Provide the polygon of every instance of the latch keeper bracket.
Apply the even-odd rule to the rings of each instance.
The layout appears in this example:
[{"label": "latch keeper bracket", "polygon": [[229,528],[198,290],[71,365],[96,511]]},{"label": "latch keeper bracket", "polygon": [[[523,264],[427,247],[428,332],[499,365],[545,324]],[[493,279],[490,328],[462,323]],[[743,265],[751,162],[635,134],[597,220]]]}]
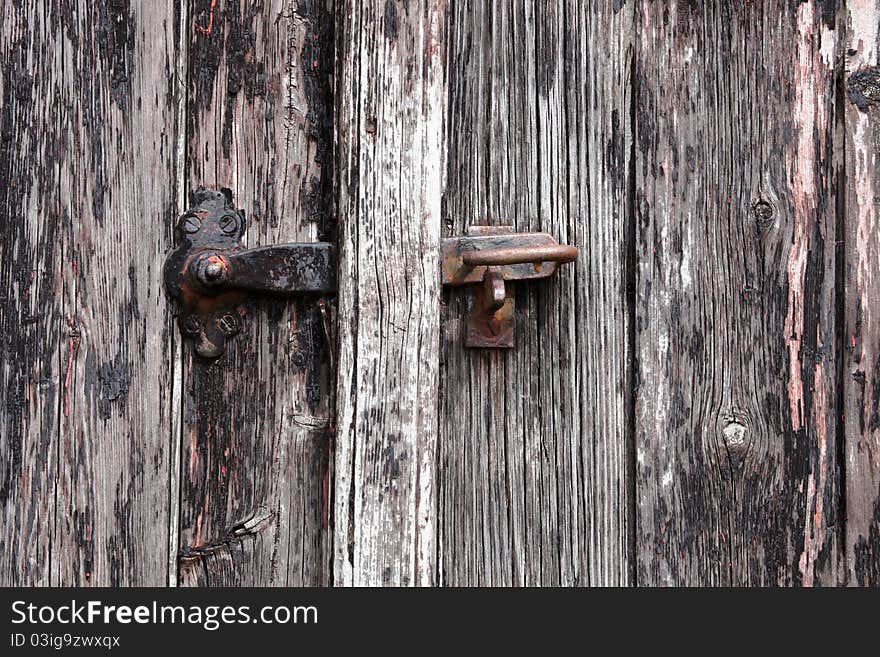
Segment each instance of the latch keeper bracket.
[{"label": "latch keeper bracket", "polygon": [[475,348],[511,348],[515,347],[513,281],[547,278],[556,271],[558,264],[576,260],[579,250],[573,246],[561,245],[551,235],[544,233],[515,233],[511,226],[471,226],[464,236],[443,239],[441,243],[441,278],[444,285],[454,286],[473,285],[472,301],[466,322],[465,346]]}]

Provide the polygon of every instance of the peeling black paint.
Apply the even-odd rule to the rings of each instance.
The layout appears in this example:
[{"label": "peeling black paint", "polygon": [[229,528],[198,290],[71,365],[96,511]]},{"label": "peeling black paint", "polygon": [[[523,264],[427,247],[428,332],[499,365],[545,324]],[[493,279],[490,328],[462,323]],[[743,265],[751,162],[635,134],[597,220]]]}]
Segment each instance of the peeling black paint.
[{"label": "peeling black paint", "polygon": [[98,355],[95,350],[91,349],[86,353],[83,374],[83,379],[90,405],[100,419],[106,421],[112,416],[114,406],[120,416],[126,411],[124,403],[128,393],[131,379],[129,364],[124,360],[122,353],[118,353],[113,360],[98,364]]},{"label": "peeling black paint", "polygon": [[836,21],[837,13],[841,7],[841,0],[820,0],[821,16],[822,21],[828,29],[833,30],[836,28]]},{"label": "peeling black paint", "polygon": [[134,55],[136,27],[130,6],[130,0],[103,0],[96,4],[99,16],[96,26],[96,35],[98,43],[98,49],[109,69],[110,98],[121,108],[126,110],[131,94],[131,79],[134,68]]},{"label": "peeling black paint", "polygon": [[[789,166],[797,156],[798,125],[790,119],[798,82],[787,56],[761,50],[761,14],[745,3],[691,3],[679,6],[675,20],[662,4],[641,6],[651,25],[666,21],[665,33],[650,32],[637,47],[634,93],[637,184],[635,188],[637,288],[634,294],[637,362],[655,387],[662,381],[664,397],[658,408],[644,380],[635,392],[637,412],[663,411],[667,422],[658,434],[652,425],[656,419],[636,420],[636,445],[644,452],[636,469],[636,496],[649,487],[661,498],[652,509],[640,511],[636,541],[637,583],[802,584],[812,572],[813,583],[840,581],[840,474],[833,455],[838,449],[836,376],[839,359],[834,280],[840,235],[835,235],[838,159],[834,156],[835,127],[832,121],[818,125],[811,137],[816,149],[815,170],[811,172],[816,204],[803,218]],[[806,262],[803,278],[789,280],[794,230],[802,231]],[[794,12],[776,13],[784,18],[773,34],[780,43],[800,38]],[[684,235],[689,235],[690,286],[682,285]],[[764,109],[732,130],[722,126],[760,105]],[[817,84],[831,87],[832,70],[816,69]],[[673,62],[693,58],[687,68],[659,65],[660,57]],[[674,463],[656,446],[677,444]],[[758,69],[739,64],[760,54],[765,64]],[[782,335],[793,311],[797,335]],[[724,427],[748,442],[725,441]],[[725,426],[722,413],[734,418],[742,428]],[[679,392],[694,408],[680,411]],[[703,331],[698,349],[691,337],[696,329]],[[792,418],[792,401],[800,400],[799,414]],[[828,117],[840,109],[828,98]],[[658,360],[657,339],[667,344]],[[787,391],[791,381],[797,381],[797,393]],[[722,75],[726,89],[716,92]],[[813,526],[821,502],[821,520]]]},{"label": "peeling black paint", "polygon": [[[0,533],[0,580],[6,584],[48,584],[130,583],[135,575],[150,583],[166,581],[166,562],[155,552],[135,563],[129,558],[114,564],[113,540],[118,551],[153,551],[151,537],[126,538],[128,530],[168,511],[144,501],[145,482],[137,469],[150,461],[156,478],[167,480],[167,436],[153,435],[137,423],[143,412],[161,414],[171,390],[154,391],[163,382],[151,379],[147,399],[157,403],[131,414],[125,403],[130,385],[129,363],[144,363],[143,355],[132,353],[149,338],[146,314],[161,321],[164,308],[154,296],[149,308],[138,302],[138,286],[154,286],[148,264],[163,232],[157,216],[155,233],[126,225],[124,216],[103,216],[112,199],[117,210],[150,186],[133,176],[160,169],[173,158],[173,116],[161,126],[134,124],[141,95],[144,107],[155,100],[162,121],[161,95],[170,76],[166,61],[142,63],[134,59],[137,49],[173,52],[175,42],[166,34],[145,35],[135,18],[145,11],[166,11],[168,20],[176,14],[170,7],[144,9],[125,0],[100,0],[92,2],[16,2],[20,8],[4,12],[0,56],[3,98],[0,104],[0,341],[0,509],[9,521]],[[96,496],[110,496],[115,465],[125,465],[126,441],[130,441],[128,469],[134,483],[125,504],[134,510],[115,518],[87,503]],[[117,322],[119,344],[106,344],[108,327]],[[143,76],[157,83],[133,96]],[[28,538],[26,559],[21,554],[23,536],[12,533],[23,528]],[[148,202],[139,211],[158,216],[162,211]],[[146,363],[149,372],[162,374],[162,361]],[[106,363],[105,346],[120,353]],[[120,582],[110,570],[127,567]],[[60,491],[54,506],[51,502],[54,488]],[[166,338],[156,353],[172,343]],[[129,246],[137,256],[125,258]],[[146,151],[132,153],[142,143]],[[171,31],[173,19],[163,22]]]},{"label": "peeling black paint", "polygon": [[[94,514],[90,505],[86,504],[82,510],[78,509],[73,509],[71,520],[74,543],[76,547],[76,555],[78,559],[77,567],[74,571],[74,585],[81,586],[88,584],[93,572],[95,560],[95,545],[93,540]],[[82,574],[82,580],[78,577]]]},{"label": "peeling black paint", "polygon": [[103,363],[98,370],[98,377],[100,381],[100,390],[98,402],[98,411],[100,418],[107,420],[111,415],[111,404],[124,401],[129,391],[130,377],[129,365],[121,360],[121,356],[117,355],[114,361]]},{"label": "peeling black paint", "polygon": [[336,238],[335,201],[333,194],[334,162],[333,140],[334,122],[334,99],[331,84],[335,64],[334,51],[334,28],[333,17],[319,0],[305,0],[297,4],[297,16],[310,27],[301,54],[300,65],[304,75],[304,85],[308,108],[306,119],[310,138],[316,147],[316,159],[320,167],[321,175],[319,179],[313,178],[300,191],[307,217],[318,226],[318,240],[334,242]]},{"label": "peeling black paint", "polygon": [[[231,155],[234,109],[238,95],[243,89],[247,102],[253,102],[255,98],[266,96],[266,79],[264,63],[256,60],[256,39],[251,28],[255,15],[263,9],[259,3],[245,3],[244,15],[238,2],[228,4],[224,13],[227,29],[225,49],[226,58],[227,90],[225,97],[226,104],[221,139],[221,144],[224,157],[228,159]],[[215,15],[215,30],[217,24]]]},{"label": "peeling black paint", "polygon": [[313,299],[297,298],[295,302],[296,327],[288,346],[288,351],[292,365],[306,374],[306,401],[310,412],[315,413],[326,393],[326,368],[330,360],[331,345],[325,331],[323,320],[318,307]]},{"label": "peeling black paint", "polygon": [[[51,458],[47,451],[52,443],[58,382],[46,378],[58,353],[58,333],[53,330],[56,282],[52,266],[56,259],[59,247],[57,240],[45,238],[59,233],[59,215],[49,206],[35,222],[25,214],[26,199],[34,193],[41,194],[52,177],[42,170],[38,158],[23,158],[19,149],[23,140],[51,149],[54,138],[41,124],[33,103],[37,81],[34,73],[46,65],[38,31],[24,21],[16,39],[0,43],[0,67],[3,71],[2,106],[0,110],[0,225],[0,362],[5,363],[5,375],[0,384],[0,505],[25,503],[17,496],[30,494],[19,489],[22,476],[24,441],[35,428],[29,421],[34,418],[42,433],[36,440],[37,458],[45,462]],[[6,513],[15,518],[19,512],[19,506]],[[42,408],[42,416],[34,417],[38,408]]]},{"label": "peeling black paint", "polygon": [[[208,20],[211,13],[211,0],[194,0],[192,4],[193,26],[183,26],[191,35],[189,46],[189,84],[190,92],[188,100],[188,133],[192,135],[198,114],[211,107],[212,103],[215,80],[221,63],[225,45],[225,30],[223,14],[218,9],[212,20]],[[207,34],[195,27],[195,25],[212,25],[212,30]]]}]

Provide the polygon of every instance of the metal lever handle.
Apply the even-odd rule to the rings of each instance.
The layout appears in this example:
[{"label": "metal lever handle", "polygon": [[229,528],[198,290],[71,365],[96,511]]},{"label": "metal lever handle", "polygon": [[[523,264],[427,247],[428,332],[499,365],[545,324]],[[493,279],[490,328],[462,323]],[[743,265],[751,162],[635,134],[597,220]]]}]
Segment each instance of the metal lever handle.
[{"label": "metal lever handle", "polygon": [[244,232],[244,213],[234,208],[231,190],[199,189],[195,194],[195,205],[180,218],[176,232],[178,247],[169,255],[164,268],[165,285],[169,295],[177,299],[180,307],[179,324],[183,333],[195,339],[195,352],[206,359],[222,355],[227,340],[241,330],[247,300],[253,293],[293,294],[308,293],[317,294],[334,292],[336,288],[335,252],[333,245],[324,242],[279,244],[245,250],[239,241]]},{"label": "metal lever handle", "polygon": [[578,250],[575,246],[563,245],[553,245],[551,246],[530,246],[506,248],[487,249],[463,252],[461,256],[463,264],[470,266],[500,266],[504,265],[549,262],[565,263],[575,261],[578,256]]},{"label": "metal lever handle", "polygon": [[212,291],[236,289],[262,293],[288,294],[307,293],[330,293],[336,290],[335,268],[331,266],[335,250],[331,244],[322,242],[310,243],[294,243],[268,246],[229,253],[207,251],[199,254],[189,268],[199,284]]}]

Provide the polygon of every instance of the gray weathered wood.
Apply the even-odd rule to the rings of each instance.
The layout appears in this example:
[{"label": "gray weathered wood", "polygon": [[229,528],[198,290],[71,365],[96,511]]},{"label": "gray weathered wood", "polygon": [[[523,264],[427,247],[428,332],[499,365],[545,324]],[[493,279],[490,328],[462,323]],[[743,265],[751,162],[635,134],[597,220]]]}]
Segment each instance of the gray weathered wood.
[{"label": "gray weathered wood", "polygon": [[836,3],[766,1],[735,3],[642,3],[639,15],[639,42],[635,57],[636,211],[636,315],[637,583],[651,584],[836,584],[842,580],[840,481],[838,464],[839,350],[836,298],[839,181],[843,166],[836,127],[842,117],[835,89],[835,67],[841,53]]},{"label": "gray weathered wood", "polygon": [[144,2],[75,2],[49,7],[43,2],[3,3],[0,48],[3,87],[0,198],[3,210],[0,245],[0,322],[3,334],[0,361],[0,443],[2,478],[0,485],[0,584],[51,585],[162,585],[167,581],[170,460],[168,434],[171,415],[171,319],[159,279],[175,207],[174,110],[175,8]]},{"label": "gray weathered wood", "polygon": [[[0,585],[309,585],[880,584],[880,323],[877,151],[880,146],[880,7],[877,0],[694,2],[470,0],[416,4],[395,0],[233,0],[52,2],[20,0],[0,10]],[[276,299],[254,302],[227,355],[213,364],[197,359],[182,341],[161,286],[161,269],[187,188],[228,185],[248,215],[247,246],[336,238],[338,201],[340,283],[337,373],[332,303]],[[482,223],[546,232],[581,248],[581,258],[546,281],[518,285],[515,351],[467,351],[462,328],[470,291],[439,288],[438,241]]]},{"label": "gray weathered wood", "polygon": [[438,254],[445,159],[443,122],[446,108],[443,66],[446,3],[408,3],[401,0],[341,1],[337,15],[337,79],[338,199],[340,226],[339,350],[337,402],[337,431],[334,497],[334,582],[343,585],[424,585],[436,581],[436,490],[437,378],[439,359],[439,269]]},{"label": "gray weathered wood", "polygon": [[[231,340],[227,353],[213,364],[199,360],[186,345],[181,484],[180,584],[186,585],[324,585],[330,582],[330,536],[328,525],[330,343],[325,331],[328,322],[315,301],[270,299],[250,305],[242,334]],[[189,92],[187,114],[187,176],[191,190],[199,185],[230,187],[247,216],[246,246],[332,238],[330,77],[333,65],[330,3],[283,0],[255,4],[241,0],[193,0],[184,29],[189,32]]]},{"label": "gray weathered wood", "polygon": [[462,327],[471,291],[462,288],[447,292],[442,331],[440,474],[440,533],[441,583],[452,585],[622,585],[629,581],[627,414],[629,407],[629,356],[626,272],[631,141],[630,96],[632,5],[627,3],[559,1],[543,3],[478,0],[456,4],[450,27],[450,146],[445,235],[462,234],[470,224],[513,225],[520,231],[545,231],[582,249],[578,262],[562,267],[550,281],[517,285],[516,349],[500,351],[464,349]]},{"label": "gray weathered wood", "polygon": [[878,150],[880,146],[880,119],[877,88],[880,78],[878,51],[880,9],[874,0],[850,0],[847,9],[847,97],[845,102],[846,176],[845,288],[846,294],[843,377],[844,411],[846,434],[846,552],[850,585],[880,586],[880,419],[880,315],[880,229],[877,200],[880,193]]}]

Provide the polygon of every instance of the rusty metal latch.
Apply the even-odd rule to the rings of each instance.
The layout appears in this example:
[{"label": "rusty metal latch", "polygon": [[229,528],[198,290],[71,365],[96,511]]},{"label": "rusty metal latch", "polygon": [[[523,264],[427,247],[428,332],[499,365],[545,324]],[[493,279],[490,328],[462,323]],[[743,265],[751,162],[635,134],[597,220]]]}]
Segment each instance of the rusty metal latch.
[{"label": "rusty metal latch", "polygon": [[206,358],[214,358],[224,353],[226,341],[240,331],[245,313],[244,302],[254,293],[288,295],[308,293],[323,294],[336,292],[336,268],[334,246],[324,242],[279,244],[246,250],[239,242],[245,230],[245,217],[243,211],[234,208],[231,190],[225,189],[217,190],[199,189],[195,194],[195,206],[180,217],[175,232],[177,247],[169,256],[164,267],[165,286],[169,294],[180,302],[179,326],[184,334],[194,339],[196,354]]},{"label": "rusty metal latch", "polygon": [[472,303],[467,321],[466,346],[478,348],[512,348],[514,344],[514,297],[510,281],[546,278],[556,272],[557,264],[574,261],[578,256],[578,250],[575,246],[561,245],[547,233],[514,233],[511,226],[476,226],[468,229],[466,236],[444,239],[441,244],[442,284],[451,286],[474,285]]}]

